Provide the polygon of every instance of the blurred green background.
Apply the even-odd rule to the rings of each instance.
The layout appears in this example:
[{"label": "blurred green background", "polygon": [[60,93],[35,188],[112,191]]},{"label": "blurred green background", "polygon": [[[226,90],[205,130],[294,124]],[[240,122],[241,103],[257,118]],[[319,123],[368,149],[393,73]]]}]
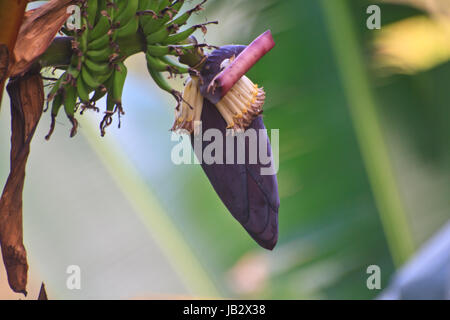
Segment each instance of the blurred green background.
[{"label": "blurred green background", "polygon": [[[301,299],[363,299],[376,297],[381,291],[366,289],[367,266],[379,264],[382,274],[382,288],[386,287],[392,274],[436,231],[450,218],[449,86],[450,80],[450,15],[432,5],[444,1],[419,1],[311,0],[210,0],[194,22],[219,19],[220,25],[210,27],[206,39],[211,45],[247,44],[267,29],[271,29],[277,46],[249,72],[249,78],[264,87],[267,94],[264,117],[267,129],[280,129],[279,184],[281,204],[279,213],[280,233],[278,246],[271,252],[259,248],[227,211],[198,165],[174,166],[169,157],[174,144],[169,131],[173,120],[173,102],[171,97],[157,89],[146,72],[144,55],[135,55],[126,62],[129,72],[124,93],[125,116],[122,120],[122,128],[110,127],[105,138],[100,138],[97,124],[102,115],[92,113],[82,116],[79,134],[73,139],[68,138],[70,126],[63,116],[59,117],[55,133],[49,143],[44,140],[50,121],[48,114],[44,114],[33,142],[24,192],[24,236],[30,264],[30,299],[35,297],[41,281],[45,281],[50,298],[221,298]],[[0,181],[6,181],[9,163],[9,102],[6,94],[0,116]],[[81,290],[67,290],[66,267],[79,264],[82,274]],[[381,6],[381,30],[368,30],[366,8],[373,3]],[[18,298],[8,292],[3,267],[0,273],[0,297]],[[418,31],[404,23],[418,18],[428,26]],[[442,31],[444,41],[431,41],[437,30]]]}]

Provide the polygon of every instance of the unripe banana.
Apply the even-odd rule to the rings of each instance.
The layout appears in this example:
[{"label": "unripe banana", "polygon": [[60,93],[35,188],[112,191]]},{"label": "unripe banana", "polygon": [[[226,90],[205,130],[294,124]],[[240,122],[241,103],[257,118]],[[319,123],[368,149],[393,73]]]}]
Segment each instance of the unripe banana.
[{"label": "unripe banana", "polygon": [[113,97],[113,88],[109,89],[107,97],[107,112],[112,113],[114,112],[115,104]]},{"label": "unripe banana", "polygon": [[89,103],[89,94],[91,90],[84,82],[82,77],[78,77],[77,82],[77,92],[80,99],[82,103]]},{"label": "unripe banana", "polygon": [[52,103],[51,118],[51,123],[49,131],[45,138],[47,140],[49,140],[54,130],[56,121],[56,118],[63,103],[63,94],[59,91],[54,98]]},{"label": "unripe banana", "polygon": [[102,12],[106,12],[107,6],[106,6],[107,4],[105,0],[98,0],[97,9],[97,11],[95,17],[94,25],[92,27],[91,25],[91,30],[98,24],[100,19],[103,15],[102,16]]},{"label": "unripe banana", "polygon": [[55,96],[52,103],[52,107],[51,114],[56,117],[63,103],[63,94],[62,92],[58,92]]},{"label": "unripe banana", "polygon": [[[159,4],[159,0],[141,0],[139,8],[140,12],[141,11],[147,10],[156,13],[158,12]],[[142,15],[140,18],[140,25],[142,29],[143,29],[146,24],[153,20],[155,20],[153,16],[147,15]]]},{"label": "unripe banana", "polygon": [[86,10],[88,26],[90,27],[94,26],[95,22],[98,5],[98,1],[100,0],[88,0],[87,2],[87,6]]},{"label": "unripe banana", "polygon": [[139,0],[138,10],[141,11],[147,10],[147,9],[149,5],[149,0]]},{"label": "unripe banana", "polygon": [[89,42],[87,46],[88,50],[98,50],[103,48],[108,45],[109,45],[110,39],[110,35],[107,33],[104,34],[104,35],[90,42]]},{"label": "unripe banana", "polygon": [[102,83],[96,79],[94,77],[87,69],[88,68],[82,68],[81,73],[81,77],[86,84],[90,87],[94,89],[99,87]]},{"label": "unripe banana", "polygon": [[147,44],[152,44],[163,43],[168,37],[171,33],[174,28],[176,28],[175,26],[171,26],[169,27],[164,27],[158,31],[148,35],[146,37]]},{"label": "unripe banana", "polygon": [[147,20],[147,22],[144,26],[143,28],[144,30],[144,34],[148,35],[152,33],[156,32],[164,25],[177,13],[176,7],[174,3],[174,7],[167,7],[170,5],[170,1],[164,0],[162,0],[156,10],[158,14],[158,18],[157,19]]},{"label": "unripe banana", "polygon": [[80,31],[81,33],[81,37],[80,35],[79,40],[80,50],[83,52],[87,50],[88,40],[88,34],[87,19],[84,17],[83,16],[81,20],[82,24],[82,27]]},{"label": "unripe banana", "polygon": [[159,58],[161,61],[169,66],[170,70],[171,71],[178,74],[183,74],[188,73],[190,68],[185,65],[183,65],[171,59],[166,56],[163,56]]},{"label": "unripe banana", "polygon": [[203,28],[206,24],[203,24],[199,25],[195,25],[181,32],[167,36],[160,43],[164,45],[172,44],[176,44],[181,42],[185,40],[193,33],[199,28]]},{"label": "unripe banana", "polygon": [[93,73],[100,75],[104,75],[109,73],[111,70],[110,64],[106,62],[104,63],[100,63],[94,62],[87,57],[86,57],[84,61],[84,65]]},{"label": "unripe banana", "polygon": [[115,38],[123,38],[128,37],[136,33],[138,29],[139,25],[139,20],[137,16],[131,18],[127,24],[120,28],[116,30],[114,34]]},{"label": "unripe banana", "polygon": [[111,26],[110,22],[107,16],[106,15],[106,11],[102,11],[101,16],[100,16],[98,21],[88,36],[89,41],[92,41],[108,33],[109,30]]},{"label": "unripe banana", "polygon": [[115,20],[119,13],[120,15],[125,8],[125,6],[129,3],[127,3],[128,1],[117,0],[113,0],[116,5],[115,8],[116,13],[115,16]]},{"label": "unripe banana", "polygon": [[[123,26],[127,24],[132,18],[136,16],[136,12],[138,8],[139,2],[139,0],[127,0],[126,3],[127,4],[122,7],[124,8],[119,8],[117,15],[113,18],[115,23],[120,23],[120,26]],[[126,1],[122,1],[122,3],[124,2]]]},{"label": "unripe banana", "polygon": [[160,12],[170,5],[171,1],[169,0],[160,0],[159,4],[158,11],[160,11]]},{"label": "unripe banana", "polygon": [[149,73],[153,79],[154,81],[161,89],[170,93],[172,93],[173,89],[172,88],[168,83],[162,74],[153,69],[149,68],[148,69]]},{"label": "unripe banana", "polygon": [[47,96],[47,108],[50,101],[52,101],[55,96],[60,88],[60,86],[62,82],[65,77],[66,73],[64,73],[53,85],[52,89],[50,91]]},{"label": "unripe banana", "polygon": [[115,70],[113,77],[113,100],[116,105],[121,105],[122,101],[123,100],[121,100],[126,77],[127,75],[127,69],[123,62],[119,62],[121,63],[118,63],[119,70]]},{"label": "unripe banana", "polygon": [[112,48],[111,48],[108,46],[98,50],[91,50],[87,51],[86,56],[90,58],[93,61],[97,62],[101,62],[108,61],[109,57],[113,52]]},{"label": "unripe banana", "polygon": [[69,84],[64,86],[64,109],[67,115],[73,117],[75,112],[76,107],[77,93],[76,88]]},{"label": "unripe banana", "polygon": [[184,54],[188,51],[193,49],[197,47],[199,45],[192,44],[189,44],[185,45],[171,45],[167,46],[155,45],[147,45],[147,50],[146,52],[155,57],[159,57],[167,55],[171,55],[180,56]]},{"label": "unripe banana", "polygon": [[179,27],[185,24],[194,12],[196,12],[202,10],[202,8],[201,6],[208,0],[204,0],[193,8],[180,15],[179,17],[171,21],[166,25],[168,26],[172,25],[176,25]]},{"label": "unripe banana", "polygon": [[69,84],[65,86],[64,99],[64,109],[67,116],[72,124],[72,128],[70,133],[70,137],[71,137],[75,136],[77,129],[78,122],[77,121],[74,116],[74,115],[76,108],[77,92],[75,87]]},{"label": "unripe banana", "polygon": [[158,58],[154,57],[147,53],[146,56],[147,64],[148,68],[154,70],[158,72],[170,71],[170,66]]},{"label": "unripe banana", "polygon": [[[111,25],[115,20],[114,19],[116,15],[117,4],[116,2],[118,1],[114,0],[105,0],[106,2],[106,15],[109,19]],[[124,3],[125,5],[125,1],[123,1]]]},{"label": "unripe banana", "polygon": [[185,2],[185,0],[175,0],[171,5],[172,9],[177,12],[179,12],[183,6]]}]

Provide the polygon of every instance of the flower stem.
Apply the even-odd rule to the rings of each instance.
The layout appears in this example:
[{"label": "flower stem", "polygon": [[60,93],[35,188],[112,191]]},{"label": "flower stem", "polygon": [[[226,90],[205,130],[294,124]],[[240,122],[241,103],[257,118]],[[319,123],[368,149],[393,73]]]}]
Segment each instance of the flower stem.
[{"label": "flower stem", "polygon": [[337,62],[349,104],[349,108],[361,152],[388,244],[394,263],[398,266],[405,262],[414,251],[414,244],[395,178],[393,169],[390,162],[389,155],[384,139],[375,101],[372,93],[352,23],[352,18],[349,13],[346,0],[336,1],[322,0],[322,6],[327,21],[331,41],[334,49]]},{"label": "flower stem", "polygon": [[42,56],[38,60],[40,65],[43,67],[56,66],[54,67],[61,66],[65,66],[70,64],[70,60],[73,53],[72,48],[71,41],[74,39],[71,37],[56,37],[52,43]]},{"label": "flower stem", "polygon": [[250,68],[275,46],[275,43],[270,30],[267,30],[253,41],[252,43],[245,48],[233,62],[214,78],[208,88],[208,92],[211,96],[208,97],[211,102],[216,103],[226,94],[241,77],[247,73]]}]

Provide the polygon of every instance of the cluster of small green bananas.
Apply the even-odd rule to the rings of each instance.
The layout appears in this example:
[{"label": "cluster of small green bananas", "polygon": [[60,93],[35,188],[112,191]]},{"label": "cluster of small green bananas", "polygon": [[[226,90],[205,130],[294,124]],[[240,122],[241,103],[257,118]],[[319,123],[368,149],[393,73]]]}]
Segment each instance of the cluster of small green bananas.
[{"label": "cluster of small green bananas", "polygon": [[206,33],[206,25],[210,22],[193,26],[179,32],[180,27],[186,24],[190,16],[195,12],[201,10],[205,0],[191,9],[178,15],[185,1],[179,0],[79,0],[81,15],[81,28],[73,32],[65,32],[75,38],[72,42],[73,53],[70,64],[62,75],[54,84],[48,96],[47,103],[52,102],[51,108],[52,124],[46,139],[50,138],[55,126],[55,119],[62,106],[72,124],[71,137],[76,134],[78,124],[75,115],[78,109],[82,112],[87,109],[100,110],[95,106],[98,100],[107,95],[105,116],[100,124],[101,135],[105,135],[105,128],[111,124],[113,115],[118,112],[120,125],[120,115],[124,113],[121,100],[124,85],[127,74],[127,69],[123,62],[129,54],[126,47],[121,47],[121,43],[126,43],[126,39],[140,33],[145,41],[145,50],[148,70],[157,85],[162,89],[170,93],[176,98],[178,107],[182,99],[182,95],[171,87],[166,80],[162,72],[168,72],[170,76],[174,74],[196,73],[195,69],[167,57],[171,55],[177,57],[182,56],[190,51],[206,45],[188,42],[188,38],[195,30],[200,29]]}]

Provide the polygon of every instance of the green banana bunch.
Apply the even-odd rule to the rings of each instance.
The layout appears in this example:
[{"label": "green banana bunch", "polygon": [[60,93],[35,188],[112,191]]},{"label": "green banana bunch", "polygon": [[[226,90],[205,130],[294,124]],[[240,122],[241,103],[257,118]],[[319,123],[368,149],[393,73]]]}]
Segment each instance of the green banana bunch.
[{"label": "green banana bunch", "polygon": [[149,73],[159,87],[173,95],[179,105],[182,100],[182,95],[171,87],[162,72],[168,72],[170,76],[178,74],[197,73],[193,69],[168,57],[172,56],[178,58],[208,45],[189,43],[188,38],[195,30],[200,29],[205,32],[207,23],[190,27],[178,33],[180,27],[186,24],[193,13],[200,11],[207,0],[202,1],[191,9],[179,14],[185,2],[184,0],[78,0],[81,11],[81,28],[77,30],[62,30],[73,37],[72,43],[73,53],[70,64],[60,78],[54,82],[47,99],[47,107],[51,102],[51,115],[52,121],[47,139],[49,139],[55,127],[56,117],[62,108],[72,125],[71,136],[75,135],[78,125],[75,115],[79,108],[81,115],[85,109],[99,110],[95,103],[106,95],[106,106],[105,115],[100,124],[101,135],[105,135],[105,128],[112,123],[112,116],[117,113],[120,121],[120,115],[124,114],[122,106],[122,93],[127,73],[127,69],[123,62],[130,55],[136,53],[127,49],[129,39],[138,36],[144,42],[141,46],[146,55],[147,65]]},{"label": "green banana bunch", "polygon": [[182,100],[182,94],[172,88],[161,73],[164,72],[169,72],[170,76],[177,74],[195,73],[195,70],[171,60],[167,56],[171,55],[177,57],[181,57],[189,52],[205,46],[205,44],[195,44],[187,43],[189,36],[196,30],[200,28],[206,32],[205,27],[208,23],[193,26],[183,31],[178,32],[180,26],[184,25],[195,12],[202,10],[202,5],[207,1],[204,0],[199,4],[183,13],[177,15],[182,7],[185,1],[181,0],[176,0],[172,2],[165,0],[143,0],[141,4],[140,8],[155,13],[155,15],[142,15],[139,22],[146,39],[146,58],[148,70],[155,83],[162,89],[173,95],[177,102],[177,110]]}]

